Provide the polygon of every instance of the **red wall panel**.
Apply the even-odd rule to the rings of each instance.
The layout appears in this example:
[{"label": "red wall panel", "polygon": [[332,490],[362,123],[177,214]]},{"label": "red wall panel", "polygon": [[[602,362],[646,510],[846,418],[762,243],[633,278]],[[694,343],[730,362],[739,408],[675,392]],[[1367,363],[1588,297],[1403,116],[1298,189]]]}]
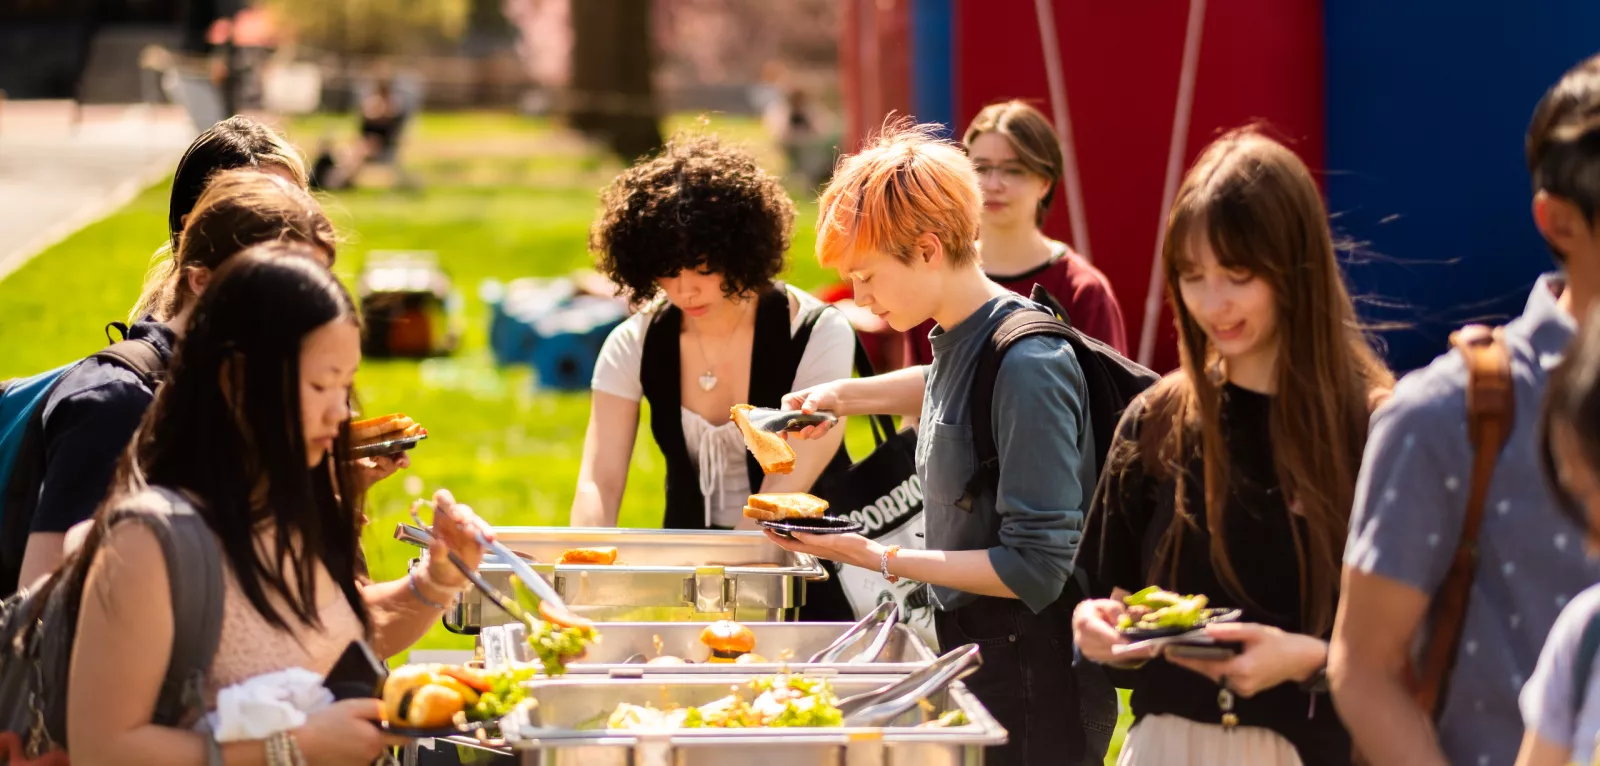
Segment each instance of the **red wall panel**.
[{"label": "red wall panel", "polygon": [[[1158,227],[1189,4],[1183,0],[1130,3],[1089,3],[1055,0],[1054,7],[1094,263],[1110,277],[1123,307],[1131,340],[1139,337]],[[1185,166],[1219,132],[1260,120],[1280,138],[1289,141],[1315,171],[1324,167],[1323,21],[1321,0],[1209,0],[1206,9],[1191,124],[1185,149]],[[1011,98],[1025,98],[1050,114],[1047,81],[1034,4],[1023,0],[956,0],[955,23],[957,133],[986,103]],[[1155,367],[1164,371],[1177,365],[1168,315],[1164,312]],[[1046,226],[1050,234],[1073,242],[1062,195]]]}]

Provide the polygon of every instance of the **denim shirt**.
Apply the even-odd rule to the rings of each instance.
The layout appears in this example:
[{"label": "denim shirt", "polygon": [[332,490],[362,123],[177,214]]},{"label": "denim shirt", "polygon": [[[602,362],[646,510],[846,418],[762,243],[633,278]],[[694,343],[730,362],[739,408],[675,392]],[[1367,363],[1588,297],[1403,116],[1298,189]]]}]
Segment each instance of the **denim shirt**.
[{"label": "denim shirt", "polygon": [[[995,384],[991,418],[999,461],[999,489],[971,499],[970,510],[958,506],[977,463],[970,418],[972,383],[978,359],[997,325],[1015,309],[1038,306],[1019,295],[992,298],[970,317],[948,330],[936,327],[930,336],[935,358],[928,371],[916,460],[924,491],[927,547],[932,550],[985,550],[999,577],[1033,612],[1041,612],[1058,598],[1071,570],[1094,480],[1093,443],[1083,375],[1071,348],[1060,338],[1036,337],[1024,339],[1013,346],[1002,361]],[[976,595],[942,587],[931,588],[940,609],[950,611],[972,602]]]},{"label": "denim shirt", "polygon": [[[1550,371],[1560,362],[1577,325],[1556,303],[1561,284],[1555,275],[1546,275],[1535,285],[1523,314],[1504,328],[1514,382],[1515,423],[1491,479],[1479,539],[1479,556],[1455,666],[1438,729],[1441,746],[1450,763],[1474,766],[1508,766],[1514,762],[1524,730],[1517,696],[1535,668],[1542,644],[1563,607],[1600,576],[1600,568],[1583,554],[1584,532],[1560,511],[1543,477],[1540,462],[1540,413]],[[1465,362],[1453,350],[1399,382],[1391,399],[1374,415],[1356,491],[1344,561],[1347,567],[1408,585],[1433,598],[1444,579],[1459,541],[1473,464],[1473,452],[1467,432]]]}]

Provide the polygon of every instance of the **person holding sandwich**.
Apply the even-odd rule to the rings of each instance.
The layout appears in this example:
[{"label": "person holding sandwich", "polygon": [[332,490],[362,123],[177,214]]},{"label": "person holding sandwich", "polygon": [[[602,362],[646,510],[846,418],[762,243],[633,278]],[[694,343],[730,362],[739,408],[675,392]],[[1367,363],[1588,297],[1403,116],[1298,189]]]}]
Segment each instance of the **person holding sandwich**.
[{"label": "person holding sandwich", "polygon": [[[659,154],[621,172],[601,197],[601,210],[589,237],[600,270],[639,311],[608,335],[592,376],[592,406],[571,514],[573,527],[617,526],[644,401],[650,402],[649,428],[667,466],[663,526],[669,529],[755,529],[742,511],[752,492],[808,492],[828,471],[848,468],[848,456],[841,450],[842,432],[795,444],[788,461],[765,454],[766,464],[747,452],[741,430],[730,415],[736,404],[777,407],[786,392],[851,375],[855,336],[846,318],[813,296],[775,280],[784,266],[796,211],[778,179],[762,170],[752,155],[713,136],[678,136]],[[811,587],[802,613],[806,619],[853,620],[842,589],[832,580]]]},{"label": "person holding sandwich", "polygon": [[[965,683],[1010,733],[1007,745],[988,751],[991,764],[1100,764],[1109,738],[1084,726],[1115,718],[1115,701],[1109,686],[1080,697],[1072,665],[1072,602],[1063,597],[1095,476],[1085,377],[1063,338],[1034,336],[1018,341],[1001,361],[994,389],[993,424],[999,460],[997,492],[966,493],[976,460],[970,413],[971,386],[977,360],[998,325],[1014,311],[1037,306],[985,276],[975,246],[983,198],[972,162],[959,146],[937,137],[935,125],[891,124],[858,153],[843,159],[818,204],[817,257],[853,284],[855,301],[903,332],[932,319],[933,362],[869,378],[841,379],[788,394],[785,407],[838,415],[879,414],[920,416],[916,462],[925,497],[926,550],[901,550],[858,535],[795,535],[795,541],[768,532],[774,542],[786,548],[929,585],[938,610],[934,623],[943,649],[976,642],[982,649],[983,666]],[[810,439],[835,429],[814,426],[798,433]]]}]

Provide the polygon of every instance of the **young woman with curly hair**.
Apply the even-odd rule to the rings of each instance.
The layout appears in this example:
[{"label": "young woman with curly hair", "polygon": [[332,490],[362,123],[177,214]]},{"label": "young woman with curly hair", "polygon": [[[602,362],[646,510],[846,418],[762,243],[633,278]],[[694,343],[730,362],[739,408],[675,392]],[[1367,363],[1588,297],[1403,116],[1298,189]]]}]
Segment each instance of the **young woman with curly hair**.
[{"label": "young woman with curly hair", "polygon": [[[855,335],[844,317],[807,293],[775,280],[784,267],[795,211],[779,180],[763,171],[749,153],[712,137],[679,137],[657,155],[623,172],[602,195],[602,209],[589,241],[599,267],[639,311],[611,333],[604,345],[592,381],[592,409],[572,512],[573,526],[615,526],[641,417],[641,399],[651,402],[649,426],[667,464],[664,527],[674,529],[754,528],[741,512],[751,492],[808,492],[825,472],[848,464],[839,428],[827,438],[793,443],[797,457],[793,473],[764,475],[728,415],[736,403],[778,408],[785,393],[851,375]],[[805,613],[807,619],[851,617],[842,593],[831,580],[826,588],[812,588]]]}]

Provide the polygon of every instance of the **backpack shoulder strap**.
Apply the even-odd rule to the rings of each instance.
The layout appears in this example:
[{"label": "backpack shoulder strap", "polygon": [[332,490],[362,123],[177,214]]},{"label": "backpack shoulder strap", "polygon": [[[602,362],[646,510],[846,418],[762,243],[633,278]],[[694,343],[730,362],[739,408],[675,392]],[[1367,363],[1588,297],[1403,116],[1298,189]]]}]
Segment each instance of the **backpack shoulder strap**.
[{"label": "backpack shoulder strap", "polygon": [[1572,687],[1573,691],[1572,710],[1575,716],[1580,713],[1586,701],[1589,681],[1597,655],[1600,654],[1600,611],[1589,617],[1581,634],[1577,655],[1573,668]]},{"label": "backpack shoulder strap", "polygon": [[1028,337],[1043,335],[1070,338],[1073,331],[1067,324],[1050,314],[1031,308],[1022,308],[1005,317],[992,333],[987,344],[980,353],[973,379],[971,398],[971,426],[977,459],[974,473],[967,486],[967,499],[975,498],[982,490],[997,488],[999,481],[999,456],[993,433],[992,410],[995,387],[1003,357],[1016,343]]},{"label": "backpack shoulder strap", "polygon": [[165,377],[166,363],[154,345],[148,341],[140,339],[118,341],[90,357],[112,362],[136,374],[150,391],[155,391]]},{"label": "backpack shoulder strap", "polygon": [[1488,491],[1499,456],[1512,431],[1515,417],[1514,391],[1509,350],[1499,330],[1474,324],[1452,334],[1451,343],[1463,355],[1468,371],[1466,402],[1469,435],[1474,455],[1469,492],[1459,541],[1446,577],[1435,597],[1433,626],[1423,657],[1423,668],[1415,694],[1420,707],[1435,718],[1439,715],[1463,628],[1479,552],[1478,542]]},{"label": "backpack shoulder strap", "polygon": [[1072,320],[1063,304],[1041,284],[1035,283],[1030,291],[1030,299],[1050,310],[1060,320],[1070,326],[1072,325]]},{"label": "backpack shoulder strap", "polygon": [[224,592],[221,548],[213,532],[186,497],[173,490],[160,487],[159,492],[169,505],[160,513],[130,512],[122,517],[136,519],[147,525],[157,536],[167,561],[174,620],[174,639],[169,666],[157,701],[154,722],[171,726],[182,725],[193,712],[204,712],[205,681],[220,640]]}]

